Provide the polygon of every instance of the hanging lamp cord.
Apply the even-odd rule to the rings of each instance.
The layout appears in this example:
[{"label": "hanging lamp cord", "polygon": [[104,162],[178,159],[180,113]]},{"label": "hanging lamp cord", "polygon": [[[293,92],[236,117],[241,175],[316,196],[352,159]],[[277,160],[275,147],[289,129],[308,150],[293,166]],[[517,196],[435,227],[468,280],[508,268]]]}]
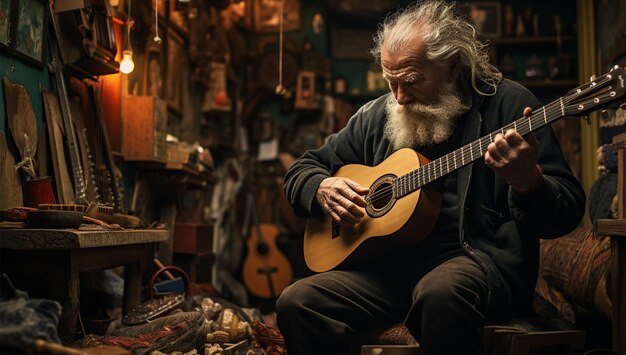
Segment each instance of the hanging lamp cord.
[{"label": "hanging lamp cord", "polygon": [[278,73],[279,71],[278,85],[275,90],[276,95],[283,95],[286,93],[286,89],[283,85],[283,36],[284,38],[283,29],[283,22],[284,0],[281,0],[280,9],[279,32],[279,64]]}]

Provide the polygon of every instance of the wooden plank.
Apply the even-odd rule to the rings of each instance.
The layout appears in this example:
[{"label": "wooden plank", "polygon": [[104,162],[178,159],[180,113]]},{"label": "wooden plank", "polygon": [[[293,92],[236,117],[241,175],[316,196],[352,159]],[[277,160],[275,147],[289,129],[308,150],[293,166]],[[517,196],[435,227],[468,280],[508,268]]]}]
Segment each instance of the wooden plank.
[{"label": "wooden plank", "polygon": [[156,242],[165,242],[170,240],[170,231],[161,229],[141,230],[87,230],[65,229],[6,229],[0,231],[0,248],[31,250],[55,250],[85,248],[91,248],[120,245]]},{"label": "wooden plank", "polygon": [[149,244],[142,243],[140,244],[120,245],[116,246],[93,248],[74,249],[70,251],[71,255],[71,272],[78,272],[92,271],[106,269],[129,264],[129,263],[138,262],[144,260],[149,260],[146,246]]},{"label": "wooden plank", "polygon": [[36,170],[39,177],[48,176],[48,142],[46,133],[47,127],[46,123],[44,122],[40,133],[39,134],[38,142],[35,161],[37,162]]},{"label": "wooden plank", "polygon": [[605,235],[613,237],[626,237],[626,220],[614,219],[598,219],[597,224],[595,228],[596,233],[600,235]]},{"label": "wooden plank", "polygon": [[[619,231],[609,235],[614,236],[611,240],[611,275],[612,289],[611,293],[612,307],[612,338],[613,350],[620,354],[626,354],[626,337],[622,336],[626,333],[626,239],[614,237],[619,235],[624,236],[622,225]],[[617,190],[618,202],[618,219],[624,221],[626,210],[625,182],[626,176],[626,156],[623,146],[617,150],[618,174],[618,186]],[[615,144],[626,142],[626,134],[623,133],[614,137],[613,142]]]},{"label": "wooden plank", "polygon": [[14,141],[20,153],[21,159],[33,158],[36,150],[37,142],[37,126],[35,116],[32,107],[30,97],[25,87],[17,84],[13,84],[6,76],[3,80],[3,87],[5,95],[5,101],[8,125]]},{"label": "wooden plank", "polygon": [[2,182],[2,186],[0,196],[0,210],[4,210],[23,205],[22,186],[21,181],[18,174],[14,168],[16,162],[15,159],[9,150],[6,137],[4,132],[0,130],[0,181]]},{"label": "wooden plank", "polygon": [[612,321],[613,349],[619,354],[626,354],[626,337],[623,336],[626,334],[626,289],[624,285],[626,285],[626,239],[622,239],[612,238],[611,243],[611,271],[612,293],[611,297],[612,307]]},{"label": "wooden plank", "polygon": [[59,203],[71,203],[74,199],[74,189],[69,175],[63,142],[64,128],[57,96],[51,91],[45,89],[42,91],[46,118],[51,149],[51,153],[56,191],[56,198]]}]

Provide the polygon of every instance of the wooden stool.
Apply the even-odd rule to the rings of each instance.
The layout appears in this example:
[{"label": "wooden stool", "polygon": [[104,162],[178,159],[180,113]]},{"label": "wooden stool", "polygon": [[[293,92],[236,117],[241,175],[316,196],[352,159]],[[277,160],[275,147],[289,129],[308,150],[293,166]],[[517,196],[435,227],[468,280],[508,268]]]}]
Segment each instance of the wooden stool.
[{"label": "wooden stool", "polygon": [[571,355],[583,354],[586,332],[578,330],[531,331],[519,327],[511,326],[497,326],[484,326],[483,335],[484,355],[527,355],[531,354],[536,355],[544,354],[556,355],[554,354]]},{"label": "wooden stool", "polygon": [[[541,320],[530,318],[513,320],[502,325],[485,326],[483,332],[483,343],[484,355],[573,355],[582,354],[584,350],[586,331],[565,329],[565,325],[561,321]],[[364,345],[361,349],[361,355],[409,355],[418,354],[419,345],[403,324],[397,324],[377,334],[375,340],[379,345]]]}]

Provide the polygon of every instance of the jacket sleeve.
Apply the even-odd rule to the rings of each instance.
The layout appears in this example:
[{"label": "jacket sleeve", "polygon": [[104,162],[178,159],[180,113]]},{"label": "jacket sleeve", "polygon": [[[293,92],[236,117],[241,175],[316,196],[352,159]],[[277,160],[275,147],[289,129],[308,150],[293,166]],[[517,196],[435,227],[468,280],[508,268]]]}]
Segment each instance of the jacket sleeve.
[{"label": "jacket sleeve", "polygon": [[315,198],[315,194],[322,180],[330,176],[343,165],[353,163],[362,163],[364,154],[364,142],[367,135],[365,120],[367,111],[361,108],[351,117],[346,126],[339,132],[328,137],[324,145],[316,150],[307,151],[295,161],[286,173],[284,180],[285,193],[296,215],[300,217],[308,217],[322,214],[321,209]]},{"label": "jacket sleeve", "polygon": [[[535,135],[539,143],[538,154],[538,162],[543,174],[543,182],[533,193],[521,195],[516,193],[509,186],[508,197],[509,207],[512,217],[517,223],[521,229],[544,238],[552,238],[561,236],[568,233],[578,226],[584,214],[585,206],[585,196],[584,191],[578,180],[573,174],[564,158],[558,141],[551,126],[546,126],[536,130]],[[518,115],[522,112],[523,107],[517,107]],[[538,111],[538,106],[533,108]]]}]

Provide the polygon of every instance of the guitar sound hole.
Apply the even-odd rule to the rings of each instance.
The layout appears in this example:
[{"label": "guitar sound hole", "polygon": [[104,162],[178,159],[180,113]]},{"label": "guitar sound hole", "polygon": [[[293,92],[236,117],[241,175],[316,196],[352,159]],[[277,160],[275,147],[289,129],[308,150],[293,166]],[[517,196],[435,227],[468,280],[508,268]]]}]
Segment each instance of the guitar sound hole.
[{"label": "guitar sound hole", "polygon": [[368,196],[368,204],[366,207],[366,213],[373,218],[377,218],[384,215],[392,208],[395,203],[394,184],[397,178],[394,174],[387,174],[378,178],[370,187],[370,193]]},{"label": "guitar sound hole", "polygon": [[262,255],[260,256],[267,255],[269,252],[269,247],[264,243],[261,243],[257,244],[256,248],[258,255]]},{"label": "guitar sound hole", "polygon": [[388,183],[383,183],[378,186],[375,191],[371,193],[372,198],[370,202],[372,206],[376,211],[382,209],[388,205],[390,201],[393,197],[393,188],[392,184]]}]

